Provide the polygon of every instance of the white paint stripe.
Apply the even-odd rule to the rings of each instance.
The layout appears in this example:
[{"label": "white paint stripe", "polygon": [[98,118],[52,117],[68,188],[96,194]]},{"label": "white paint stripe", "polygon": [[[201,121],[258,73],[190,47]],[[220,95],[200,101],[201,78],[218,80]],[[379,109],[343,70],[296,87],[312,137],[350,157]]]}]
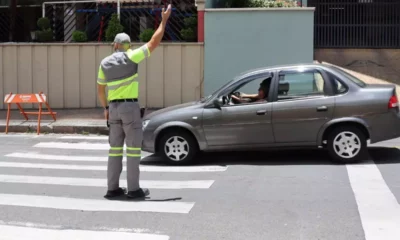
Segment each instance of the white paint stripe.
[{"label": "white paint stripe", "polygon": [[[94,162],[92,161],[101,162],[106,162],[108,161],[108,157],[98,157],[88,156],[76,155],[78,156],[72,155],[57,155],[41,154],[30,152],[24,153],[16,152],[9,154],[5,155],[5,157],[23,158],[32,159],[48,160],[65,161],[75,161]],[[141,158],[142,159],[147,157],[152,154],[142,151]],[[126,157],[123,157],[123,161],[126,161]]]},{"label": "white paint stripe", "polygon": [[[38,184],[61,185],[75,186],[98,187],[106,187],[106,179],[90,178],[79,178],[49,177],[37,176],[15,175],[0,175],[0,182],[7,183],[15,183]],[[162,189],[206,189],[210,188],[214,181],[212,180],[201,180],[179,181],[162,181],[140,180],[140,185],[145,188]],[[126,187],[126,180],[120,180],[120,187]]]},{"label": "white paint stripe", "polygon": [[[84,156],[64,155],[51,155],[45,154],[29,153],[31,152],[25,153],[24,153],[17,152],[5,155],[5,157],[24,158],[32,159],[49,160],[71,161],[89,161],[87,162],[94,161],[99,161],[104,162],[108,161],[108,157],[100,157]],[[124,162],[126,160],[125,156],[124,158]]]},{"label": "white paint stripe", "polygon": [[33,147],[42,148],[47,148],[56,149],[54,148],[63,149],[76,149],[83,150],[81,149],[88,150],[109,150],[110,147],[108,143],[88,143],[84,142],[78,143],[58,142],[42,142],[33,146]]},{"label": "white paint stripe", "polygon": [[77,135],[79,136],[63,136],[58,138],[61,139],[76,139],[93,140],[108,140],[108,136],[83,136]]},{"label": "white paint stripe", "polygon": [[172,213],[189,213],[195,203],[189,202],[157,201],[115,201],[91,199],[83,199],[59,197],[32,195],[4,194],[0,194],[0,205],[13,206],[18,206],[55,209],[86,211],[105,211],[128,212],[149,212]]},{"label": "white paint stripe", "polygon": [[[80,165],[58,164],[52,164],[30,163],[8,162],[0,162],[0,167],[21,168],[34,168],[51,169],[74,170],[78,170],[103,171],[107,170],[107,166]],[[182,167],[162,166],[140,166],[140,171],[145,172],[217,172],[226,171],[227,167],[219,166],[186,166]],[[125,171],[125,165],[124,168]]]},{"label": "white paint stripe", "polygon": [[[150,229],[142,228],[115,228],[103,226],[97,226],[95,227],[90,227],[85,229],[85,230],[94,231],[100,231],[121,232],[142,233],[163,234],[157,231],[150,231]],[[10,221],[4,221],[0,220],[0,225],[10,225],[23,227],[40,228],[53,229],[58,230],[56,229],[61,230],[65,229],[65,227],[61,225],[49,225],[41,223],[26,222]]]},{"label": "white paint stripe", "polygon": [[351,186],[353,190],[358,207],[366,240],[396,240],[400,239],[400,206],[395,197],[386,184],[379,170],[374,163],[369,164],[357,165],[347,165],[347,169]]},{"label": "white paint stripe", "polygon": [[[15,98],[16,94],[12,94],[11,98],[7,101],[7,103],[11,103],[14,98]],[[9,94],[8,93],[8,95],[9,95]]]},{"label": "white paint stripe", "polygon": [[41,98],[40,98],[39,94],[35,94],[36,97],[38,102],[42,102]]},{"label": "white paint stripe", "polygon": [[62,230],[48,229],[27,227],[15,226],[4,225],[0,225],[0,234],[2,240],[25,240],[30,239],[53,240],[96,240],[123,239],[146,240],[169,240],[169,236],[143,233],[116,232],[96,231],[74,230]]}]

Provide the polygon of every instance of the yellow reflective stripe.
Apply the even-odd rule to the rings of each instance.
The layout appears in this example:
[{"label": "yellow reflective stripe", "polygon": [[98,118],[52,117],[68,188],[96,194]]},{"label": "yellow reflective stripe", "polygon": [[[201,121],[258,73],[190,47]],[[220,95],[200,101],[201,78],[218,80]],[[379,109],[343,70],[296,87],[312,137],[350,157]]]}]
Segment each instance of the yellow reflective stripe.
[{"label": "yellow reflective stripe", "polygon": [[130,81],[136,78],[137,76],[138,78],[138,73],[135,73],[137,74],[131,76],[127,78],[126,78],[116,81],[107,82],[108,87],[109,86],[113,86],[121,84],[125,82]]},{"label": "yellow reflective stripe", "polygon": [[126,86],[123,86],[113,90],[111,89],[108,90],[108,100],[120,99],[135,98],[139,98],[139,82],[137,81],[133,81],[132,83]]},{"label": "yellow reflective stripe", "polygon": [[111,154],[110,152],[109,156],[123,156],[123,153],[117,154]]},{"label": "yellow reflective stripe", "polygon": [[125,154],[129,157],[141,157],[141,154]]},{"label": "yellow reflective stripe", "polygon": [[122,83],[117,85],[109,86],[108,87],[109,90],[114,90],[121,87],[130,85],[132,82],[136,82],[135,81],[133,78],[132,80],[126,81]]},{"label": "yellow reflective stripe", "polygon": [[106,83],[107,85],[106,80],[102,79],[97,79],[97,83],[102,85],[106,85]]},{"label": "yellow reflective stripe", "polygon": [[141,148],[129,147],[126,148],[129,150],[141,150]]},{"label": "yellow reflective stripe", "polygon": [[123,147],[110,147],[111,150],[123,150]]}]

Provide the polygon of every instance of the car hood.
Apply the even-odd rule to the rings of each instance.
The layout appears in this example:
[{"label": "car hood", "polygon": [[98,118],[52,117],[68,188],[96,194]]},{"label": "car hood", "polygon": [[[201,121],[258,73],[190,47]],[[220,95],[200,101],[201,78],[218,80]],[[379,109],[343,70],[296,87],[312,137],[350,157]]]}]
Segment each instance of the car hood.
[{"label": "car hood", "polygon": [[149,119],[161,114],[168,113],[173,112],[171,111],[181,110],[187,108],[194,107],[200,105],[201,103],[197,101],[192,101],[194,102],[190,102],[176,105],[160,109],[161,110],[157,110],[153,112],[152,112],[144,117],[144,119]]}]

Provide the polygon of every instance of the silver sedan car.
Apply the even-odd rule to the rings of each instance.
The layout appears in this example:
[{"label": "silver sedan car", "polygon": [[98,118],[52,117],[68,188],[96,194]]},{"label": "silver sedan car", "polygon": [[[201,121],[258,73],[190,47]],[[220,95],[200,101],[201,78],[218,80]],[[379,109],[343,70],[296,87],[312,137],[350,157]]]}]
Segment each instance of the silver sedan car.
[{"label": "silver sedan car", "polygon": [[343,163],[351,163],[361,161],[368,157],[367,141],[374,143],[400,137],[400,117],[395,85],[385,84],[367,84],[343,70],[334,66],[316,63],[310,64],[284,65],[252,70],[239,75],[208,96],[196,101],[165,108],[151,113],[143,118],[143,150],[161,155],[167,162],[174,164],[191,164],[199,151],[264,150],[274,148],[325,148],[333,161]]}]

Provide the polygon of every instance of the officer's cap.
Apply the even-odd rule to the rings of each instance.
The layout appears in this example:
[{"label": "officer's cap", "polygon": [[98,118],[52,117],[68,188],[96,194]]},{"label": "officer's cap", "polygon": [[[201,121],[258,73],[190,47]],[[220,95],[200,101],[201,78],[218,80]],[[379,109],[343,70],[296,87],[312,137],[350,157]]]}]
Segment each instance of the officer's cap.
[{"label": "officer's cap", "polygon": [[115,36],[114,43],[131,43],[131,41],[129,35],[128,35],[125,33],[119,33]]}]

